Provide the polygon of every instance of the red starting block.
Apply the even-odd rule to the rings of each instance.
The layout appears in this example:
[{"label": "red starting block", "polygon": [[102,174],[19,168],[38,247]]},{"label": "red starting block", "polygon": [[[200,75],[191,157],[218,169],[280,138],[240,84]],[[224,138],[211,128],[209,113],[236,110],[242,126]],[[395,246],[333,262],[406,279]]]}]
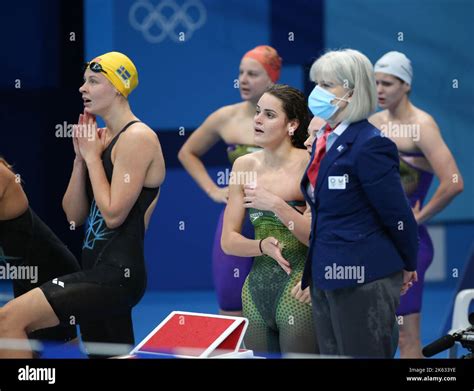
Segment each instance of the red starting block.
[{"label": "red starting block", "polygon": [[240,349],[245,332],[248,326],[247,318],[188,312],[173,311],[141,342],[131,351],[129,358],[154,358],[167,357],[190,358],[253,358],[253,351]]}]

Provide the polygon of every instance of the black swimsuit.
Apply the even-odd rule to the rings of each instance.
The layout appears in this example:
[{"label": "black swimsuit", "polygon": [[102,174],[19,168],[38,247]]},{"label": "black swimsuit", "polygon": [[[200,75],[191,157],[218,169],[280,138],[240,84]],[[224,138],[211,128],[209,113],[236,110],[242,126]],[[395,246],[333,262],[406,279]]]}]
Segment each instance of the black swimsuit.
[{"label": "black swimsuit", "polygon": [[[74,322],[80,324],[82,339],[86,342],[110,342],[134,345],[134,340],[131,310],[139,301],[143,295],[146,287],[146,275],[144,255],[144,236],[145,232],[144,219],[145,212],[157,196],[159,188],[143,188],[136,202],[122,225],[112,230],[108,228],[94,199],[92,188],[88,177],[87,191],[90,201],[90,212],[86,225],[82,256],[82,265],[83,271],[62,277],[60,285],[51,282],[41,287],[59,319],[63,322]],[[138,121],[132,121],[116,136],[104,151],[102,157],[104,169],[109,183],[112,183],[113,166],[111,158],[112,149],[120,136],[129,126]]]},{"label": "black swimsuit", "polygon": [[[74,273],[80,270],[79,264],[74,256],[69,250],[42,220],[36,215],[32,209],[28,208],[25,212],[15,219],[0,221],[0,265],[6,268],[14,266],[16,271],[23,269],[23,279],[13,278],[13,285],[14,297],[17,297],[53,279],[67,274]],[[56,327],[39,330],[29,334],[29,338],[46,340],[67,341],[76,337],[76,326],[61,325]]]}]

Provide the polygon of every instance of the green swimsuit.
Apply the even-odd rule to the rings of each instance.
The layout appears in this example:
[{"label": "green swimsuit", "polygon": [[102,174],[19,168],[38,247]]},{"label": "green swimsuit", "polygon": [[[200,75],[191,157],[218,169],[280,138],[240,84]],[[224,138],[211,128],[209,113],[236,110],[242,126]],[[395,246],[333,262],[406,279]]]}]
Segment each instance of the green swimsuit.
[{"label": "green swimsuit", "polygon": [[[252,268],[245,282],[242,293],[243,311],[243,316],[249,319],[249,326],[244,340],[247,348],[259,352],[282,352],[317,353],[317,347],[311,306],[300,302],[291,295],[291,290],[301,279],[308,248],[298,240],[273,212],[259,210],[250,208],[249,215],[255,230],[255,239],[259,240],[271,236],[275,237],[283,246],[282,256],[291,264],[291,275],[287,274],[276,261],[267,255],[255,256]],[[287,202],[293,206],[305,206],[305,201]]]}]

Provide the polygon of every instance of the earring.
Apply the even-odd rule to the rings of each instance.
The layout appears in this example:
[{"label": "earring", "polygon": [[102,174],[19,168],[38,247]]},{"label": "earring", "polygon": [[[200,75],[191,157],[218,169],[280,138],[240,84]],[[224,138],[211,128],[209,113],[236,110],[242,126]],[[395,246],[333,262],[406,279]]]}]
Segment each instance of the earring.
[{"label": "earring", "polygon": [[289,131],[289,135],[292,136],[294,135],[294,129],[290,129]]}]

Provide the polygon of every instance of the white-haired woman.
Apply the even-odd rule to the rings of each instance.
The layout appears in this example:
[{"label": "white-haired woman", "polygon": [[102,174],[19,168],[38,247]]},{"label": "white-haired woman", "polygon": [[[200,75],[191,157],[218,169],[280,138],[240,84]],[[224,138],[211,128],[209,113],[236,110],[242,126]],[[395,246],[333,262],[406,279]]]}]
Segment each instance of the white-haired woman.
[{"label": "white-haired woman", "polygon": [[309,98],[309,106],[314,115],[327,120],[327,126],[318,132],[310,163],[302,180],[302,189],[312,209],[312,223],[308,257],[303,278],[303,289],[310,283],[315,321],[321,353],[359,357],[393,357],[395,350],[396,311],[401,293],[405,292],[416,278],[417,242],[417,225],[403,192],[398,171],[398,155],[396,145],[366,120],[376,108],[376,88],[372,65],[365,55],[357,51],[348,49],[326,53],[311,66],[310,77],[317,84]]}]

